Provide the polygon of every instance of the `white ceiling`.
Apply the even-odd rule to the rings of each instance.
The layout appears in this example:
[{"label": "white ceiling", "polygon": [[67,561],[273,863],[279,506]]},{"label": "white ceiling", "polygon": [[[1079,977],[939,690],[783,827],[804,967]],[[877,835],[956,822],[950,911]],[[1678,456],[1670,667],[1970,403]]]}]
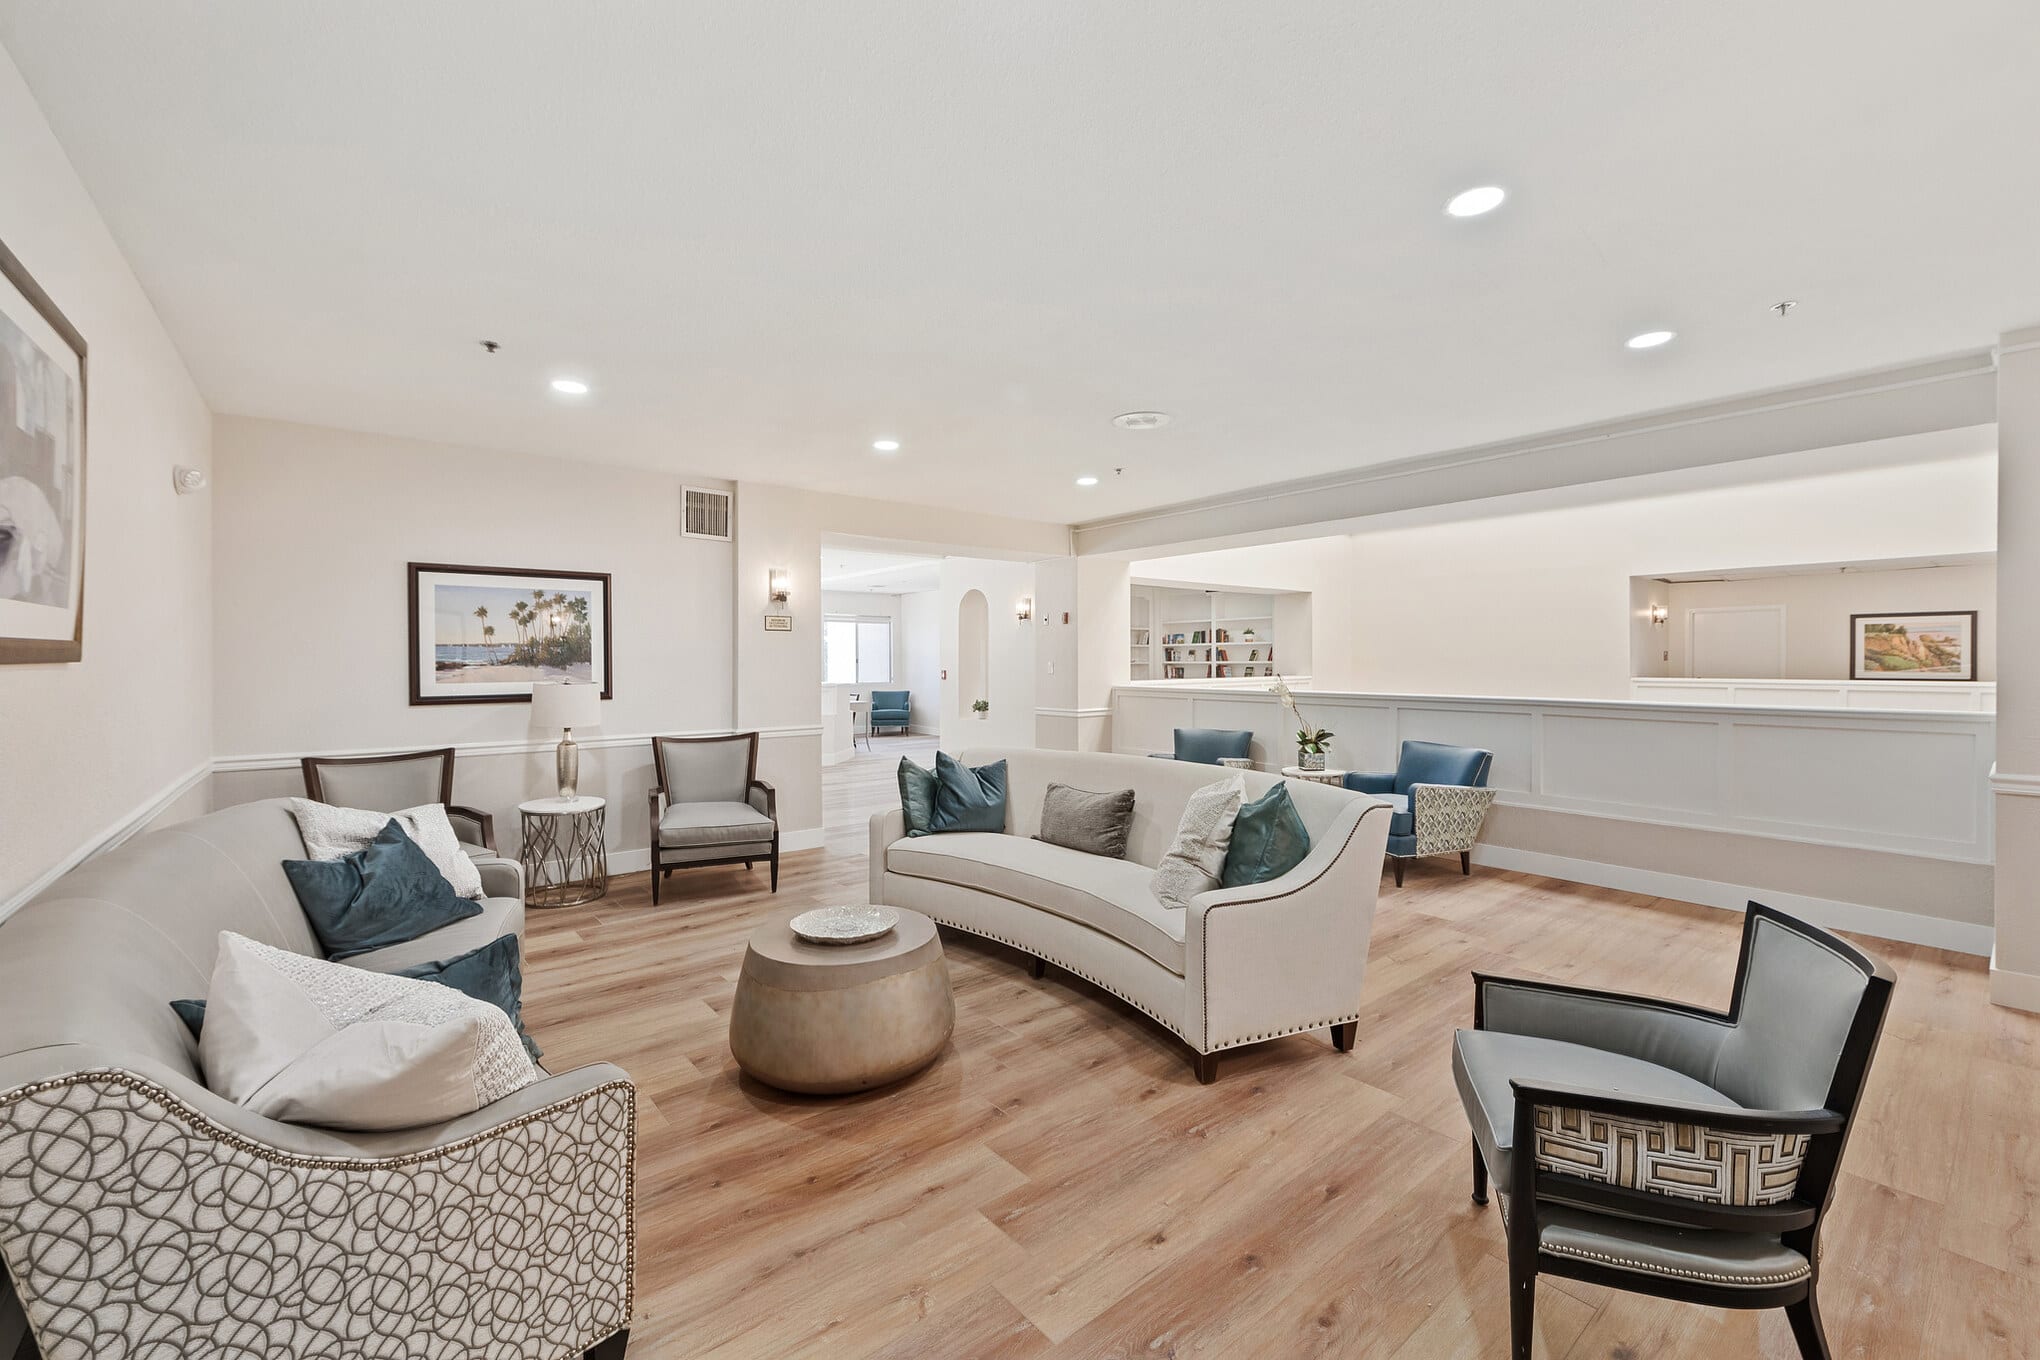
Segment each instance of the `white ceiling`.
[{"label": "white ceiling", "polygon": [[[2040,79],[2040,7],[2029,0],[1793,0],[1324,3],[731,4],[449,0],[316,6],[259,0],[0,0],[0,33],[217,410],[1069,521],[1979,347],[2040,317]],[[1455,222],[1440,207],[1456,190],[1491,181],[1512,191],[1495,215]],[[1145,407],[1175,414],[1166,431],[1122,433],[1109,417]],[[1681,333],[1666,349],[1630,353],[1623,338],[1655,326]],[[579,402],[545,390],[563,372],[594,384]],[[889,434],[906,446],[889,460],[868,447]]]},{"label": "white ceiling", "polygon": [[824,590],[895,594],[939,589],[941,558],[915,554],[866,551],[839,547],[826,541],[822,544],[821,585]]}]

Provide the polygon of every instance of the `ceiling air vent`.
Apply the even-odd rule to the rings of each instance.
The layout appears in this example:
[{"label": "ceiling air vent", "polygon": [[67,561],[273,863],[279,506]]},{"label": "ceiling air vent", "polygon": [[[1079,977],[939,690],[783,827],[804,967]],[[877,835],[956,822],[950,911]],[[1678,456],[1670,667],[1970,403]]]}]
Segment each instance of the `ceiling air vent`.
[{"label": "ceiling air vent", "polygon": [[683,487],[683,537],[731,541],[732,493],[689,487]]}]

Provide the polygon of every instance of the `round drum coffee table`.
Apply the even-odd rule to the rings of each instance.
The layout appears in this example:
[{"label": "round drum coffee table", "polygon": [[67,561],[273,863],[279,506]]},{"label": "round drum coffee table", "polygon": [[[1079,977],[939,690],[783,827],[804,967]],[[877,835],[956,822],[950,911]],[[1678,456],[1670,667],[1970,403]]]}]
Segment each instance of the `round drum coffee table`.
[{"label": "round drum coffee table", "polygon": [[933,922],[922,914],[902,909],[895,930],[877,939],[854,945],[813,945],[796,937],[787,923],[806,908],[775,911],[753,932],[742,966],[730,1019],[730,1047],[741,1069],[770,1086],[801,1093],[832,1094],[869,1090],[902,1079],[930,1064],[947,1044],[955,1021],[945,957]]}]

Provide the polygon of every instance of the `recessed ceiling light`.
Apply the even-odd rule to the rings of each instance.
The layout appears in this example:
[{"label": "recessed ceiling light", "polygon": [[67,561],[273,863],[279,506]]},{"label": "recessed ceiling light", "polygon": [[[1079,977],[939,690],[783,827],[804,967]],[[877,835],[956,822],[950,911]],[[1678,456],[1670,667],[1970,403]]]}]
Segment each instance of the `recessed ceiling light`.
[{"label": "recessed ceiling light", "polygon": [[1635,335],[1626,341],[1626,347],[1635,350],[1649,349],[1661,346],[1676,338],[1676,332],[1669,330],[1654,330]]},{"label": "recessed ceiling light", "polygon": [[872,446],[875,451],[889,453],[898,451],[901,446],[897,439],[883,438],[874,441]]},{"label": "recessed ceiling light", "polygon": [[566,395],[578,396],[587,394],[590,390],[588,385],[585,381],[573,378],[561,377],[552,380],[550,386],[556,392]]},{"label": "recessed ceiling light", "polygon": [[1099,477],[1092,475],[1079,476],[1076,480],[1076,485],[1083,487],[1087,487],[1096,486],[1099,482]]},{"label": "recessed ceiling light", "polygon": [[1171,418],[1168,414],[1156,411],[1135,411],[1114,416],[1113,423],[1120,428],[1131,430],[1149,430],[1159,428],[1168,424]]},{"label": "recessed ceiling light", "polygon": [[1464,191],[1451,199],[1446,206],[1447,215],[1463,218],[1485,214],[1500,206],[1506,197],[1505,190],[1497,186],[1481,186]]}]

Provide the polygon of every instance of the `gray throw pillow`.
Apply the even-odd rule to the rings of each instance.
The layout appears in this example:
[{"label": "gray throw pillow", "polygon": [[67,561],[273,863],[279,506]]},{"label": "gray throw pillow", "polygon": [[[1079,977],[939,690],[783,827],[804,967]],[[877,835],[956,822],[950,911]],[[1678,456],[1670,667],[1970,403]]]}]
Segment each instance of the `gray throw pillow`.
[{"label": "gray throw pillow", "polygon": [[1150,883],[1153,894],[1164,907],[1187,909],[1194,896],[1219,886],[1235,820],[1244,799],[1245,779],[1236,772],[1230,779],[1197,789],[1189,798],[1172,845],[1160,862]]},{"label": "gray throw pillow", "polygon": [[1118,859],[1125,858],[1136,796],[1132,789],[1096,793],[1052,781],[1047,787],[1037,839],[1077,851]]}]

